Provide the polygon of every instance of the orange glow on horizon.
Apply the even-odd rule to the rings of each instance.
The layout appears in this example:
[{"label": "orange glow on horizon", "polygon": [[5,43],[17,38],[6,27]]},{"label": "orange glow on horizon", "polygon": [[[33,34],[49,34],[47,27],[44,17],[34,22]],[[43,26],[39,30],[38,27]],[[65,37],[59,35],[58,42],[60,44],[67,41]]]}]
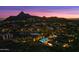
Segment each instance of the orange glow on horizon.
[{"label": "orange glow on horizon", "polygon": [[[58,12],[57,13],[55,12],[25,12],[27,15],[27,13],[31,15],[38,16],[44,17],[42,16],[51,17],[55,17],[68,18],[79,18],[79,15],[77,14],[70,14]],[[2,17],[0,17],[1,18],[3,17],[3,14],[5,19],[6,18],[10,16],[15,16],[19,14],[21,12],[19,11],[20,12],[14,11],[16,12],[2,12],[2,15],[3,13]]]},{"label": "orange glow on horizon", "polygon": [[37,16],[39,16],[44,17],[42,16],[51,17],[55,17],[68,18],[79,18],[79,15],[77,14],[70,14],[58,13],[46,12],[30,12],[29,14]]}]

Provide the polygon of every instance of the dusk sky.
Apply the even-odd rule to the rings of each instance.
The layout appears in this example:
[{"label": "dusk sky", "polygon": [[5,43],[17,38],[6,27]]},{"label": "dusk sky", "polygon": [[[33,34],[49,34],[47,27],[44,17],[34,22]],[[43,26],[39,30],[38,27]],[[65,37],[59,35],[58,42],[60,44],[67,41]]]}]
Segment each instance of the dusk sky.
[{"label": "dusk sky", "polygon": [[32,15],[41,16],[45,16],[49,17],[54,16],[68,18],[79,18],[79,6],[0,6],[0,18],[5,18],[9,16],[14,16],[18,15],[21,11],[25,11],[23,12],[28,13]]}]

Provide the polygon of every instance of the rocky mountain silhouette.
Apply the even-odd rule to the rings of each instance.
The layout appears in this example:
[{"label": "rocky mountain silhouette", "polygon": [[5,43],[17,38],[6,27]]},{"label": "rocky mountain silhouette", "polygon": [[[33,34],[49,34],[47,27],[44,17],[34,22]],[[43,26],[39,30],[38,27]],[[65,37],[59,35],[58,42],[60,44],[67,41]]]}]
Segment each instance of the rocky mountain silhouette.
[{"label": "rocky mountain silhouette", "polygon": [[23,11],[21,12],[16,16],[11,16],[5,19],[6,20],[10,21],[11,20],[26,20],[27,18],[34,17],[28,14],[25,14]]},{"label": "rocky mountain silhouette", "polygon": [[[79,25],[79,20],[71,20],[64,18],[52,17],[47,18],[49,17],[43,17],[35,16],[28,14],[27,14],[22,11],[16,16],[11,16],[5,19],[4,21],[15,21],[15,22],[19,20],[20,21],[24,20],[28,22],[31,21],[31,22],[35,21],[36,22],[41,20],[42,22],[44,20],[48,22],[71,22],[78,23]],[[30,18],[32,19],[29,19]]]},{"label": "rocky mountain silhouette", "polygon": [[28,14],[25,14],[23,11],[21,12],[16,16],[19,17],[27,17],[27,18],[32,16]]}]

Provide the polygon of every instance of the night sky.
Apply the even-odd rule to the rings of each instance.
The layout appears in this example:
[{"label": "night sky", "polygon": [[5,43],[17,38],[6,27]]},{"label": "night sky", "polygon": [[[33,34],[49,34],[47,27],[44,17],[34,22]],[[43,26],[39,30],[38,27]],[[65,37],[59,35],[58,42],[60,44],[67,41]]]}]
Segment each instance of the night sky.
[{"label": "night sky", "polygon": [[45,16],[49,17],[54,16],[68,18],[79,18],[79,6],[0,6],[0,18],[5,18],[9,16],[16,16],[18,14],[22,11],[25,11],[23,12],[28,13],[32,15],[41,16]]}]

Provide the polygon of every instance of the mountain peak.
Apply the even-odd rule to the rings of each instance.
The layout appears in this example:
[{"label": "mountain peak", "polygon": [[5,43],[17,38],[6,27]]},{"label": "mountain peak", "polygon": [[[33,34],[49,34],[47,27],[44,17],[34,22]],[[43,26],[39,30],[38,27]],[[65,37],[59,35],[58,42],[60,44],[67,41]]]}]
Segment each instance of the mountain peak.
[{"label": "mountain peak", "polygon": [[16,16],[24,17],[28,17],[32,15],[27,14],[22,11]]},{"label": "mountain peak", "polygon": [[26,14],[22,11],[17,15],[24,15]]},{"label": "mountain peak", "polygon": [[20,13],[21,14],[25,14],[22,10]]},{"label": "mountain peak", "polygon": [[22,11],[16,16],[11,16],[6,19],[7,20],[17,20],[15,19],[19,20],[23,20],[21,19],[26,20],[28,18],[35,17],[27,13],[25,13]]}]

